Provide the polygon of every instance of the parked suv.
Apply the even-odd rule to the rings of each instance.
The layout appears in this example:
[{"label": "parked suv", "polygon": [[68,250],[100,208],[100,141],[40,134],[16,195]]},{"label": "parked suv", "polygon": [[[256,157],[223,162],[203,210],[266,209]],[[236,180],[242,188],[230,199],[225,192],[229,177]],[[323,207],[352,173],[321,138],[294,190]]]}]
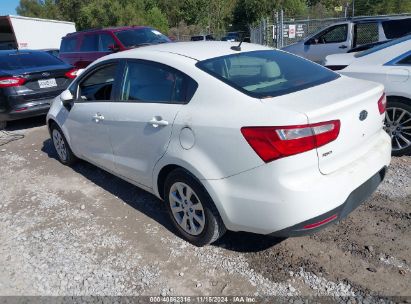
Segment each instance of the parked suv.
[{"label": "parked suv", "polygon": [[286,51],[306,58],[321,64],[324,62],[326,56],[331,54],[344,53],[351,49],[362,45],[401,37],[411,32],[411,17],[395,18],[359,18],[333,24],[301,41],[283,48]]},{"label": "parked suv", "polygon": [[153,28],[138,26],[131,26],[127,27],[121,27],[101,29],[95,29],[73,33],[69,34],[62,38],[59,57],[64,61],[80,69],[84,68],[97,59],[114,52],[122,51],[133,48],[146,45],[171,42],[169,38]]}]

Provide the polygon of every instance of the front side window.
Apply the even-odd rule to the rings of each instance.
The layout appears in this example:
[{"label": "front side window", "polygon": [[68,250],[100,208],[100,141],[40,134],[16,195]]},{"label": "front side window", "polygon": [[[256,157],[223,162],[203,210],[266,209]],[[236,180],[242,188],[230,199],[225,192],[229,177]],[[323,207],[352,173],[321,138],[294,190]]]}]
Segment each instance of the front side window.
[{"label": "front side window", "polygon": [[332,28],[327,29],[315,38],[317,42],[317,43],[321,44],[334,43],[341,43],[346,41],[347,40],[348,30],[348,25],[346,24],[342,24],[344,25],[339,25],[331,27]]},{"label": "front side window", "polygon": [[80,50],[82,52],[93,52],[98,51],[99,40],[99,36],[95,34],[86,34],[88,35],[84,35],[81,45]]},{"label": "front side window", "polygon": [[247,52],[210,59],[197,63],[197,67],[244,93],[255,98],[266,98],[278,96],[298,91],[334,80],[341,76],[325,68],[293,55],[280,51],[268,50],[266,51],[257,51]]},{"label": "front side window", "polygon": [[151,102],[170,103],[185,103],[189,101],[193,95],[197,86],[194,80],[193,80],[184,74],[170,67],[161,64],[145,61],[129,61],[127,65],[121,92],[121,100],[126,101]]},{"label": "front side window", "polygon": [[78,96],[80,101],[106,101],[111,99],[113,89],[116,75],[117,64],[109,64],[109,65],[99,68],[80,83]]},{"label": "front side window", "polygon": [[167,37],[158,31],[150,28],[138,28],[134,29],[131,29],[118,32],[115,35],[121,42],[125,47],[130,48],[148,44],[154,44],[170,42],[171,40]]},{"label": "front side window", "polygon": [[378,25],[375,21],[371,23],[361,23],[355,24],[354,29],[354,46],[357,46],[372,43],[379,41],[379,38]]}]

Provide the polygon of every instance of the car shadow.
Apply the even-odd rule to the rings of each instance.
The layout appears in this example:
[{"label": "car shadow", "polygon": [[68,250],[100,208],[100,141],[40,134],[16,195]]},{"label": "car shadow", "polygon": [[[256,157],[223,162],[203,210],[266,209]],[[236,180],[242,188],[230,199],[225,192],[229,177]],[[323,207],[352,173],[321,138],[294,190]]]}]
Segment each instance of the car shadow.
[{"label": "car shadow", "polygon": [[[167,211],[163,206],[163,202],[153,195],[91,164],[85,161],[80,161],[71,167],[74,171],[82,175],[90,181],[110,193],[138,211],[153,219],[178,237],[175,229],[170,221]],[[232,251],[241,252],[256,252],[265,250],[280,243],[283,239],[276,238],[249,233],[241,232],[231,232],[229,231],[219,240],[211,245]],[[58,160],[58,156],[54,149],[51,139],[47,139],[43,143],[42,151],[52,158]]]},{"label": "car shadow", "polygon": [[46,120],[45,115],[41,115],[43,116],[38,116],[29,118],[16,120],[7,122],[6,131],[20,131],[37,127],[43,126],[46,124]]}]

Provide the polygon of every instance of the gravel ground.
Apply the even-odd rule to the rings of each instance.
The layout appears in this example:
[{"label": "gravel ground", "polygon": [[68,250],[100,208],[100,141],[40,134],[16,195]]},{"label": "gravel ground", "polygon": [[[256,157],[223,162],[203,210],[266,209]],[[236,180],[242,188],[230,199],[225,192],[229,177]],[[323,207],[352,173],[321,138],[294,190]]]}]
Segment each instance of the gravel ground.
[{"label": "gravel ground", "polygon": [[58,162],[42,118],[11,123],[9,129],[26,137],[0,147],[0,295],[122,295],[205,295],[314,296],[318,295],[337,296],[355,296],[367,303],[370,297],[411,296],[411,157],[394,158],[385,180],[376,193],[346,219],[314,235],[300,238],[278,239],[245,233],[229,233],[216,244],[203,248],[196,248],[175,236],[161,202],[151,195],[85,162],[80,162],[71,168],[63,166]]}]

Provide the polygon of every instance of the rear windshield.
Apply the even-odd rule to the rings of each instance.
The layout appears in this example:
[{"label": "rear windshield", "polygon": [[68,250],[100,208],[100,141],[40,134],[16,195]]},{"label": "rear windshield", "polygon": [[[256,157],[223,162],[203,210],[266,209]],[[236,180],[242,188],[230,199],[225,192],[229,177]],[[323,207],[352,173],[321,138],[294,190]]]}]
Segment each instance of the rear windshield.
[{"label": "rear windshield", "polygon": [[325,68],[301,58],[284,52],[273,50],[266,51],[259,51],[247,52],[210,59],[196,63],[198,67],[215,77],[250,96],[258,98],[265,98],[278,96],[298,91],[334,80],[341,76]]},{"label": "rear windshield", "polygon": [[52,55],[45,52],[27,52],[22,51],[14,53],[0,54],[0,70],[12,70],[32,68],[65,64],[61,60]]},{"label": "rear windshield", "polygon": [[121,31],[116,33],[117,37],[125,47],[129,48],[130,47],[135,47],[147,44],[155,44],[160,43],[171,42],[171,40],[167,37],[158,31],[150,28],[141,28],[139,29],[133,29]]},{"label": "rear windshield", "polygon": [[381,44],[362,52],[356,53],[355,56],[357,58],[363,57],[374,53],[376,52],[392,46],[406,41],[411,40],[411,35],[407,35],[409,36],[404,36],[404,37],[389,41],[389,42]]},{"label": "rear windshield", "polygon": [[411,18],[406,18],[408,19],[391,20],[382,22],[382,26],[384,30],[385,35],[387,39],[393,39],[398,38],[411,33]]}]

